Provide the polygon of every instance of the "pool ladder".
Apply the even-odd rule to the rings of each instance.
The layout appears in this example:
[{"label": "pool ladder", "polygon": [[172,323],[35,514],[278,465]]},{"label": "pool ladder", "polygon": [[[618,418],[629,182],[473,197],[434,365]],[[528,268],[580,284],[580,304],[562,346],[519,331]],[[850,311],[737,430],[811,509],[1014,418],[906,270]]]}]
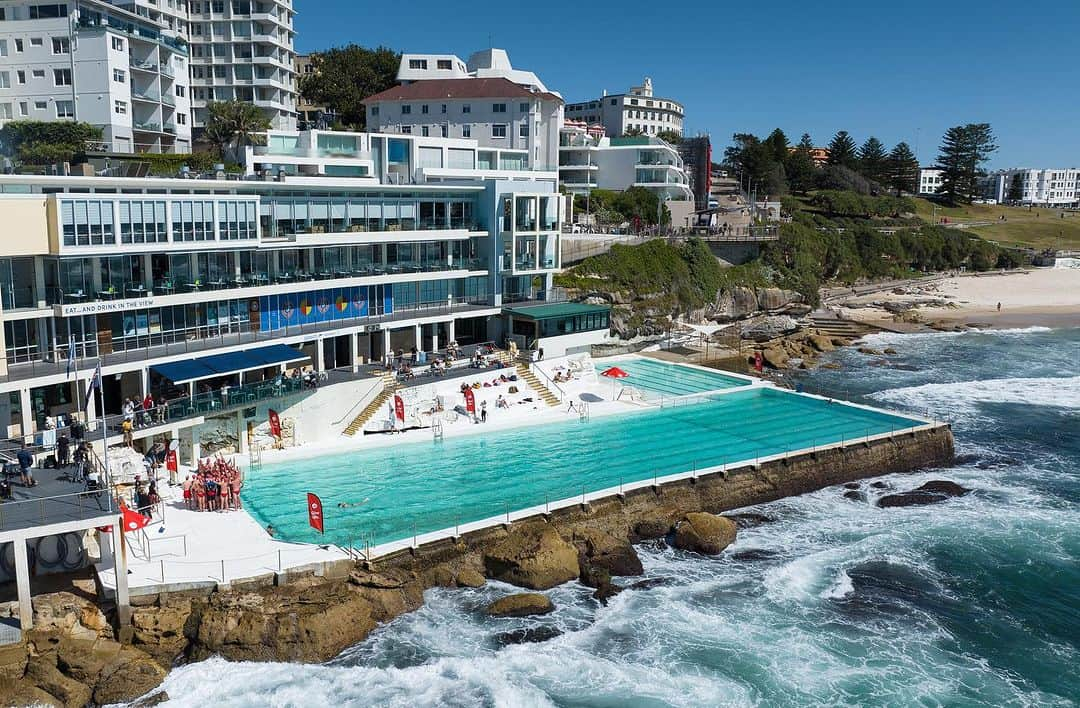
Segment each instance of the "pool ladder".
[{"label": "pool ladder", "polygon": [[443,422],[437,418],[432,422],[433,440],[438,441],[442,441],[444,436]]}]

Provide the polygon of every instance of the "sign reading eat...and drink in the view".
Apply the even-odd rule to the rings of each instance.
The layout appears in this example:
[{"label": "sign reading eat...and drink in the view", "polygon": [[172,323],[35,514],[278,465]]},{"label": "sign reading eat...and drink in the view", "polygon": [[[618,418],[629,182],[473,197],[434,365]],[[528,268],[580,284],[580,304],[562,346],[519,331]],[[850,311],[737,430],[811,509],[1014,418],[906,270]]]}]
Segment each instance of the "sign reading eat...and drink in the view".
[{"label": "sign reading eat...and drink in the view", "polygon": [[77,303],[54,306],[54,312],[59,316],[65,317],[103,313],[122,312],[140,308],[147,308],[154,305],[154,297],[144,298]]}]

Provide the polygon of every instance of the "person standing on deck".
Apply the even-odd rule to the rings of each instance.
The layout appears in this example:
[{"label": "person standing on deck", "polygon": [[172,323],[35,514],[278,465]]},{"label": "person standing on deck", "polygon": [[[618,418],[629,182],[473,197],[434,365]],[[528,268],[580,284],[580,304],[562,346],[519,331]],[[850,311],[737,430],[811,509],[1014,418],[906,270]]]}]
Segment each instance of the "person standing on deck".
[{"label": "person standing on deck", "polygon": [[486,423],[487,417],[487,409],[486,400],[481,403],[481,422]]},{"label": "person standing on deck", "polygon": [[16,455],[20,471],[21,479],[24,487],[31,487],[36,486],[36,482],[32,477],[33,456],[27,448],[24,442]]}]

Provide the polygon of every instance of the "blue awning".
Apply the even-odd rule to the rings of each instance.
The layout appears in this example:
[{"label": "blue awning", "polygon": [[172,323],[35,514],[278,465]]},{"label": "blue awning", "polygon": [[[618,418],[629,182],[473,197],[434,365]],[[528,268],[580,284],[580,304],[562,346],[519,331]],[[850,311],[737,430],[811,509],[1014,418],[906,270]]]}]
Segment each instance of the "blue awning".
[{"label": "blue awning", "polygon": [[311,360],[308,356],[294,348],[283,344],[277,344],[246,350],[151,366],[151,370],[176,384],[180,384],[273,366]]}]

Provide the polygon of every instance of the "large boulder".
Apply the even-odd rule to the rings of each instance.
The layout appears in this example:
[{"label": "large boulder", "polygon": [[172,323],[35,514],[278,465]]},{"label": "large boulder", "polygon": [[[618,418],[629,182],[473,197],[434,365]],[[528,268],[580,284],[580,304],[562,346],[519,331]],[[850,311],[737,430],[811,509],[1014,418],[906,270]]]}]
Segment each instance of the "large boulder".
[{"label": "large boulder", "polygon": [[161,684],[167,672],[146,653],[125,646],[119,653],[115,661],[105,667],[97,680],[93,695],[94,702],[99,705],[105,705],[129,702],[149,692]]},{"label": "large boulder", "polygon": [[834,350],[835,348],[830,337],[818,334],[812,334],[807,337],[810,344],[819,352],[829,352]]},{"label": "large boulder", "polygon": [[718,292],[713,317],[716,321],[730,321],[745,318],[757,312],[759,308],[757,294],[749,287],[739,286]]},{"label": "large boulder", "polygon": [[538,593],[520,593],[501,598],[488,605],[485,613],[492,617],[519,617],[548,614],[555,609],[551,600],[545,595]]},{"label": "large boulder", "polygon": [[191,600],[186,600],[167,601],[157,606],[134,607],[132,614],[133,643],[151,655],[163,665],[168,666],[183,652],[187,645],[185,626],[191,614]]},{"label": "large boulder", "polygon": [[877,500],[877,505],[883,508],[917,506],[937,503],[968,494],[971,490],[951,481],[943,480],[935,480],[926,483],[913,490],[883,496]]},{"label": "large boulder", "polygon": [[[63,674],[57,667],[53,655],[49,654],[32,660],[28,665],[25,680],[54,697],[63,705],[81,707],[90,703],[93,693],[90,687]],[[132,698],[142,694],[133,694]]]},{"label": "large boulder", "polygon": [[789,316],[778,315],[758,318],[744,324],[741,328],[740,333],[742,338],[760,342],[771,340],[796,331],[799,326],[797,321]]},{"label": "large boulder", "polygon": [[578,553],[576,548],[561,537],[554,527],[540,523],[515,527],[504,540],[485,552],[483,560],[487,576],[521,587],[536,590],[548,589],[577,578],[579,574]]},{"label": "large boulder", "polygon": [[756,291],[756,298],[759,309],[766,310],[776,310],[784,308],[793,303],[797,303],[802,302],[803,298],[801,294],[795,291],[778,288],[761,288]]},{"label": "large boulder", "polygon": [[114,635],[111,626],[101,610],[95,603],[69,592],[59,592],[39,595],[33,599],[34,628],[43,632],[54,631],[60,635],[84,639],[110,638]]},{"label": "large boulder", "polygon": [[471,568],[465,568],[458,572],[455,578],[455,584],[459,587],[477,588],[482,587],[486,584],[486,580],[480,572]]},{"label": "large boulder", "polygon": [[762,358],[765,364],[772,368],[777,369],[785,368],[790,360],[788,352],[783,347],[768,347],[762,351]]},{"label": "large boulder", "polygon": [[676,526],[674,545],[680,549],[710,555],[717,555],[736,540],[737,526],[733,521],[724,517],[702,512],[688,513]]},{"label": "large boulder", "polygon": [[604,569],[613,576],[634,576],[643,574],[643,567],[639,557],[629,541],[595,529],[588,529],[575,532],[573,541],[579,552],[579,561],[582,567],[589,565]]}]

